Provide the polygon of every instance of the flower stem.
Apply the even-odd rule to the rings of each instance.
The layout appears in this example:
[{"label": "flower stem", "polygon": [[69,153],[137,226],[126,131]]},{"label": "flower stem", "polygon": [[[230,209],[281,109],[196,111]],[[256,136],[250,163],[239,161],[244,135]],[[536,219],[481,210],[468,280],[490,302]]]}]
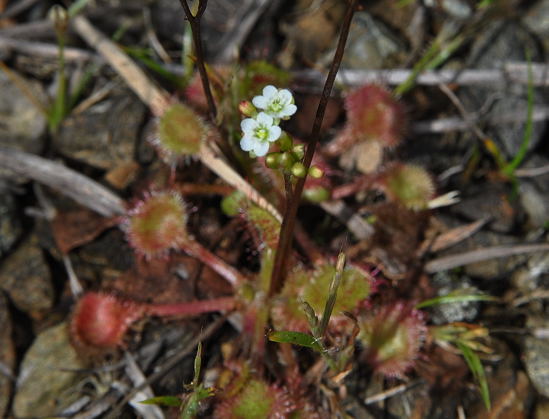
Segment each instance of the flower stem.
[{"label": "flower stem", "polygon": [[187,0],[179,0],[184,10],[186,16],[190,24],[195,48],[196,58],[196,64],[197,64],[208,106],[208,110],[211,121],[215,124],[217,112],[210,86],[209,80],[206,69],[202,44],[200,25],[200,20],[207,6],[208,0],[199,0],[198,10],[195,16],[193,15],[187,3]]},{"label": "flower stem", "polygon": [[[337,47],[331,67],[325,83],[315,118],[312,130],[303,161],[303,164],[307,170],[310,168],[315,149],[318,142],[322,122],[330,95],[343,55],[351,23],[358,1],[359,0],[351,0],[344,19]],[[282,287],[288,266],[287,259],[291,247],[297,212],[307,175],[302,178],[299,178],[293,190],[289,203],[286,207],[282,224],[279,242],[277,248],[269,293],[269,297],[278,292]]]},{"label": "flower stem", "polygon": [[235,287],[247,280],[241,273],[211,252],[199,243],[193,240],[187,240],[185,244],[181,246],[182,250],[189,255],[201,261],[228,281]]},{"label": "flower stem", "polygon": [[223,297],[215,299],[184,302],[168,304],[153,304],[147,305],[146,310],[148,314],[161,317],[164,316],[191,316],[216,311],[224,311],[233,309],[235,306],[235,300],[231,297]]}]

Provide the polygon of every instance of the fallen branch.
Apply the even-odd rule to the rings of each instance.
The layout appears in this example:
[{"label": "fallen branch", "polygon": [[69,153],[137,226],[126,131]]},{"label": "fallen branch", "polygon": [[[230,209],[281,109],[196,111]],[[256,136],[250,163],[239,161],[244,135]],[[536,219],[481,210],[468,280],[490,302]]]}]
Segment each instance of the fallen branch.
[{"label": "fallen branch", "polygon": [[[454,83],[460,85],[488,85],[513,83],[528,84],[528,64],[521,62],[509,62],[503,64],[501,69],[440,70],[431,70],[422,72],[414,82],[419,85],[429,85],[450,84]],[[349,86],[360,86],[367,83],[379,83],[391,85],[398,85],[406,81],[414,70],[408,69],[353,70],[349,69],[341,69],[336,78],[336,82]],[[532,63],[533,86],[549,86],[549,65],[542,63]],[[295,78],[301,82],[320,84],[324,76],[316,70],[301,70],[293,73]]]},{"label": "fallen branch", "polygon": [[123,200],[102,185],[75,171],[60,164],[38,156],[6,147],[0,146],[0,167],[7,168],[21,176],[28,177],[70,197],[82,205],[95,211],[104,216],[108,217],[123,214],[125,210]]},{"label": "fallen branch", "polygon": [[425,270],[429,273],[434,273],[451,269],[465,265],[494,259],[514,256],[522,254],[538,252],[545,252],[549,251],[549,243],[543,243],[541,244],[534,244],[510,246],[497,246],[470,251],[455,255],[447,256],[431,260],[425,266]]}]

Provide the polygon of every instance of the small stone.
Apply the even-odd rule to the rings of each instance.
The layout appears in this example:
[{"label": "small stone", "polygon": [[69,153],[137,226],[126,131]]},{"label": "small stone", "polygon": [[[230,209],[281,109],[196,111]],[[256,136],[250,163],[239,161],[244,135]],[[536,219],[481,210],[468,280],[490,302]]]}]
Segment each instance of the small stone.
[{"label": "small stone", "polygon": [[538,392],[546,397],[549,397],[549,341],[532,337],[526,337],[524,344],[524,353],[523,355],[524,361],[528,375],[534,386]]},{"label": "small stone", "polygon": [[549,0],[541,0],[536,2],[528,11],[522,20],[522,21],[527,28],[534,33],[547,45],[549,45]]},{"label": "small stone", "polygon": [[[499,122],[486,128],[487,134],[493,137],[500,149],[508,159],[513,158],[518,152],[521,146],[526,128],[527,92],[527,86],[515,83],[502,83],[501,85],[479,86],[463,89],[460,95],[467,110],[471,112],[476,112],[488,103],[491,103],[489,116],[494,118],[510,116],[524,116],[524,120],[520,122]],[[473,68],[482,69],[501,69],[506,62],[516,61],[527,62],[526,51],[530,51],[530,58],[532,62],[543,61],[536,41],[533,36],[520,25],[514,22],[495,21],[487,26],[473,45],[473,49],[468,61],[472,63]],[[533,150],[540,142],[546,126],[546,121],[534,121],[528,150]],[[546,106],[547,100],[541,89],[534,89],[534,109]]]},{"label": "small stone", "polygon": [[50,271],[46,264],[41,248],[38,246],[36,237],[32,236],[26,240],[12,253],[5,259],[0,267],[0,288],[4,290],[19,309],[25,312],[32,312],[41,311],[49,309],[53,306],[54,294]]},{"label": "small stone", "polygon": [[0,417],[7,417],[6,415],[12,391],[12,384],[11,377],[14,371],[15,365],[15,352],[12,337],[12,326],[6,298],[0,293],[0,325],[3,325],[0,329]]},{"label": "small stone", "polygon": [[[470,322],[474,320],[479,313],[480,303],[473,301],[467,302],[456,302],[445,304],[439,304],[432,307],[431,310],[432,314],[431,319],[434,324],[440,325],[455,322]],[[469,278],[462,276],[457,277],[452,275],[448,272],[441,272],[434,275],[433,280],[433,285],[438,288],[437,296],[445,296],[451,293],[461,292],[462,295],[482,294],[473,284]]]},{"label": "small stone", "polygon": [[[42,150],[47,127],[47,122],[45,116],[25,94],[6,76],[4,72],[0,72],[0,112],[0,145],[11,147],[27,152],[36,154]],[[14,73],[38,103],[47,104],[46,95],[42,87],[39,83],[25,79],[21,75]],[[18,182],[26,181],[7,169],[0,168],[0,177],[7,177]]]},{"label": "small stone", "polygon": [[16,202],[13,196],[8,189],[7,185],[1,182],[0,183],[0,196],[2,197],[0,200],[0,260],[4,257],[20,237],[22,233],[22,229],[18,213]]},{"label": "small stone", "polygon": [[62,323],[42,332],[35,340],[23,358],[17,383],[17,390],[14,398],[13,409],[15,416],[20,417],[55,416],[79,397],[76,386],[83,376],[78,370],[85,368],[85,364],[79,359],[77,354],[70,342],[67,323]]},{"label": "small stone", "polygon": [[[406,43],[401,39],[388,27],[379,20],[364,12],[359,12],[355,14],[352,22],[346,47],[341,66],[348,69],[375,69],[390,68],[402,62],[403,58],[407,52],[406,47]],[[326,61],[331,61],[334,52],[333,50],[326,54]]]},{"label": "small stone", "polygon": [[59,152],[66,156],[104,170],[113,170],[125,162],[133,161],[134,150],[145,113],[145,106],[129,91],[124,90],[115,92],[108,99],[93,106],[81,113],[67,118],[60,127],[59,134],[53,139],[53,144]]}]

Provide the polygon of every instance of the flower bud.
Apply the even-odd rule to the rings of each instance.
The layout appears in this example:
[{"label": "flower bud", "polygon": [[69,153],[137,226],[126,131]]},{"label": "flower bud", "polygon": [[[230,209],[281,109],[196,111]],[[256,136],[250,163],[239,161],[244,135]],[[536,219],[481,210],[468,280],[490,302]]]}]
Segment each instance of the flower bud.
[{"label": "flower bud", "polygon": [[269,153],[265,158],[265,163],[268,168],[273,169],[277,169],[281,166],[279,161],[281,156],[281,153],[277,152],[272,152],[274,153]]},{"label": "flower bud", "polygon": [[282,133],[278,141],[279,141],[279,145],[281,150],[284,151],[288,151],[292,150],[293,144],[293,142],[291,138],[286,132],[282,132]]},{"label": "flower bud", "polygon": [[252,118],[256,116],[258,112],[254,105],[249,101],[245,100],[239,103],[239,110],[244,116]]},{"label": "flower bud", "polygon": [[287,152],[283,152],[285,153],[280,153],[278,160],[279,166],[283,168],[289,170],[295,162],[295,160],[291,153]]},{"label": "flower bud", "polygon": [[316,166],[311,166],[308,172],[309,176],[314,177],[312,178],[318,179],[322,177],[324,173],[323,170]]},{"label": "flower bud", "polygon": [[304,144],[297,144],[299,145],[295,145],[292,149],[292,151],[296,156],[300,161],[304,156],[305,148]]},{"label": "flower bud", "polygon": [[48,13],[48,17],[54,24],[55,31],[58,36],[63,35],[66,31],[68,26],[69,16],[67,10],[63,6],[55,5],[51,7]]},{"label": "flower bud", "polygon": [[304,165],[300,162],[295,162],[297,163],[294,163],[291,169],[291,172],[294,176],[299,177],[301,178],[306,176],[307,171]]}]

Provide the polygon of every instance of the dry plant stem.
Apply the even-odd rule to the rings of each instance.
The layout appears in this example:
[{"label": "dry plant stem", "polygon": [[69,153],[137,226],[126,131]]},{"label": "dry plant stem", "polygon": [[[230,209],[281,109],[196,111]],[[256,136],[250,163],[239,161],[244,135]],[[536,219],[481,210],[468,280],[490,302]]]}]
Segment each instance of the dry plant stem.
[{"label": "dry plant stem", "polygon": [[[310,167],[319,137],[322,122],[330,95],[343,55],[348,35],[351,22],[356,8],[358,0],[351,0],[345,16],[333,61],[328,75],[326,80],[317,111],[303,162],[307,171]],[[306,175],[302,178],[299,178],[291,195],[290,202],[285,211],[284,218],[282,223],[280,237],[276,253],[269,291],[269,297],[278,292],[282,287],[288,266],[287,260],[291,247],[297,211],[301,198],[306,178]]]},{"label": "dry plant stem", "polygon": [[207,0],[199,0],[198,10],[196,16],[193,15],[187,3],[187,0],[179,0],[183,8],[190,25],[194,43],[196,56],[196,62],[200,75],[205,95],[207,100],[209,115],[212,122],[215,123],[217,113],[215,104],[211,90],[209,81],[206,69],[202,44],[200,25],[201,18],[207,6]]},{"label": "dry plant stem", "polygon": [[169,304],[152,304],[147,306],[146,311],[148,314],[161,317],[166,316],[191,316],[218,311],[225,311],[234,309],[235,305],[235,300],[231,297],[224,297],[210,300],[201,300],[177,303]]},{"label": "dry plant stem", "polygon": [[193,240],[189,240],[180,248],[187,254],[201,261],[228,281],[234,288],[246,281],[246,278],[235,269],[207,249],[199,243]]},{"label": "dry plant stem", "polygon": [[125,210],[123,201],[113,193],[98,183],[62,165],[34,155],[9,148],[0,146],[0,167],[9,169],[21,176],[28,177],[52,188],[65,195],[70,197],[82,205],[106,217],[123,214]]},{"label": "dry plant stem", "polygon": [[[503,64],[501,69],[440,70],[428,70],[421,73],[416,80],[416,84],[420,85],[457,84],[461,86],[466,85],[487,85],[517,83],[522,84],[528,84],[528,64],[523,62],[508,62]],[[337,82],[349,86],[361,86],[368,83],[381,83],[391,85],[398,85],[408,79],[413,70],[405,69],[355,70],[349,69],[342,69],[337,78]],[[549,86],[549,65],[542,63],[533,63],[532,66],[534,86]],[[296,78],[305,82],[320,82],[321,74],[315,70],[304,70],[293,73]]]},{"label": "dry plant stem", "polygon": [[426,272],[433,273],[451,269],[465,265],[484,261],[497,258],[509,257],[522,254],[538,252],[549,252],[549,243],[542,243],[540,244],[534,244],[510,246],[498,246],[480,249],[453,255],[443,257],[432,260],[425,265]]}]

